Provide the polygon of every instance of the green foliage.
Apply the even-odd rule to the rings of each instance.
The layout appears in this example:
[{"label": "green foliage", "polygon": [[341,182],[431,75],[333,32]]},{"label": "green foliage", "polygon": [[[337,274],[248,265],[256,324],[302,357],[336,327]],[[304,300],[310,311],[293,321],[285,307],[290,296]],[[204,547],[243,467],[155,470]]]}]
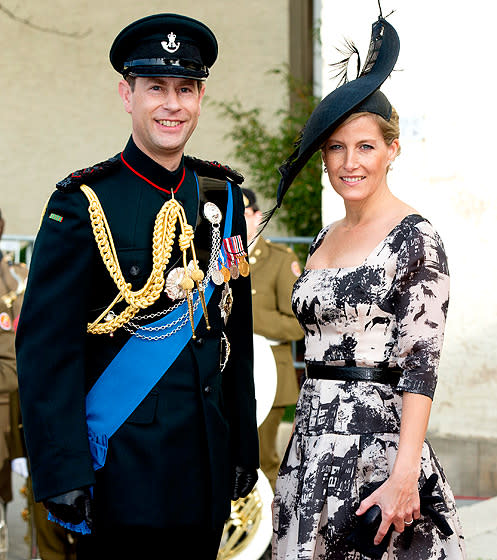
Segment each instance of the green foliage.
[{"label": "green foliage", "polygon": [[282,420],[282,422],[294,423],[293,422],[295,418],[296,405],[290,405],[285,407],[285,411]]},{"label": "green foliage", "polygon": [[[228,118],[233,124],[231,131],[226,135],[234,144],[232,155],[244,164],[248,170],[247,185],[271,203],[271,207],[275,204],[277,188],[280,177],[278,169],[283,162],[295,149],[295,142],[307,119],[319,101],[312,93],[312,88],[279,71],[272,71],[273,75],[277,74],[287,82],[292,106],[279,109],[274,115],[269,128],[266,124],[267,118],[262,119],[260,108],[245,109],[239,100],[218,104],[222,116]],[[316,153],[299,174],[286,194],[282,206],[275,214],[272,220],[277,222],[290,236],[314,236],[321,227],[321,160],[320,153]]]}]

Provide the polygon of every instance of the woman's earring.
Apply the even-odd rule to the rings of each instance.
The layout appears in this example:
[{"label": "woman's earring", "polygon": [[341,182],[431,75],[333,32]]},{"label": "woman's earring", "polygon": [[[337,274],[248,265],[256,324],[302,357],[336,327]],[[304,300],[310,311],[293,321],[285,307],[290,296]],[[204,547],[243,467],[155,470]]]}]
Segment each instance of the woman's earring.
[{"label": "woman's earring", "polygon": [[323,164],[323,169],[324,173],[327,173],[328,172],[326,164]]}]

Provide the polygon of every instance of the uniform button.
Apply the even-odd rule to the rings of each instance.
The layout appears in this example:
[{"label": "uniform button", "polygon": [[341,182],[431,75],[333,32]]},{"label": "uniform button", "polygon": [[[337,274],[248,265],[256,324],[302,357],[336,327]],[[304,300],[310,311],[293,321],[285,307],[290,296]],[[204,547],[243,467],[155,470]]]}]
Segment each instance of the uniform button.
[{"label": "uniform button", "polygon": [[204,389],[204,393],[206,394],[210,394],[212,391],[212,387],[210,386],[205,386]]},{"label": "uniform button", "polygon": [[203,338],[195,338],[194,341],[195,345],[200,347],[204,345],[205,341]]},{"label": "uniform button", "polygon": [[257,262],[257,258],[253,256],[250,256],[249,259],[249,264],[255,264]]},{"label": "uniform button", "polygon": [[137,276],[140,272],[140,267],[136,265],[132,265],[130,269],[130,272],[131,276]]},{"label": "uniform button", "polygon": [[255,295],[256,294],[256,290],[254,289],[251,290],[252,295]]}]

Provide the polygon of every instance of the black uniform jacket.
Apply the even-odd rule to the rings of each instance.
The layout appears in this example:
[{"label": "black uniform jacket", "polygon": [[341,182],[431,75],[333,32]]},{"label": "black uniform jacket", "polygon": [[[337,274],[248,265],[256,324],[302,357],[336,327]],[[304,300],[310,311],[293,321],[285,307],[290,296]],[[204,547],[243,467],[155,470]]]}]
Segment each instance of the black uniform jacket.
[{"label": "black uniform jacket", "polygon": [[[135,290],[143,286],[152,269],[152,234],[156,215],[170,195],[156,187],[174,189],[181,179],[183,164],[176,172],[168,172],[138,149],[131,138],[122,155],[133,171],[117,156],[99,165],[71,175],[50,198],[36,241],[17,336],[17,358],[22,412],[36,500],[41,500],[80,487],[94,485],[97,524],[128,524],[158,527],[223,523],[229,514],[231,479],[234,465],[254,468],[259,465],[253,375],[251,298],[249,277],[232,280],[233,308],[226,325],[219,309],[222,287],[216,287],[208,306],[211,331],[207,331],[204,318],[182,352],[144,400],[110,440],[106,465],[95,473],[92,468],[85,417],[85,395],[130,336],[122,327],[111,336],[86,334],[87,323],[96,319],[118,293],[101,259],[90,224],[87,199],[78,186],[85,182],[97,193],[111,229],[123,275]],[[184,206],[189,224],[196,225],[195,244],[201,267],[206,272],[211,243],[210,225],[202,216],[203,203],[209,198],[223,210],[222,234],[228,194],[224,183],[206,181],[199,200],[193,167],[198,169],[198,175],[224,176],[223,168],[184,157],[185,177],[175,196]],[[246,247],[244,208],[239,187],[233,183],[233,235],[240,234]],[[220,373],[221,331],[225,331],[231,346],[231,356],[225,370]],[[156,303],[140,314],[150,314],[174,304],[164,293]],[[183,264],[177,240],[166,272]]]}]

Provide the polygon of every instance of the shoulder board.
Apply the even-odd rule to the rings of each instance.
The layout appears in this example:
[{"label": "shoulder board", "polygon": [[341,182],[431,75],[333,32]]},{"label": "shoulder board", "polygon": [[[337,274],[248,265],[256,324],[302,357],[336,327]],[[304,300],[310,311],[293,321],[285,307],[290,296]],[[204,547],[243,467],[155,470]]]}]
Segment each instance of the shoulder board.
[{"label": "shoulder board", "polygon": [[235,183],[240,184],[244,181],[244,177],[237,171],[232,169],[228,166],[218,163],[220,162],[203,160],[190,156],[185,156],[184,160],[186,166],[195,171],[200,175],[223,180],[227,180]]},{"label": "shoulder board", "polygon": [[103,177],[110,174],[111,172],[119,167],[120,159],[120,154],[118,154],[105,161],[98,163],[94,166],[79,170],[72,173],[64,179],[60,181],[56,184],[57,189],[67,193],[76,191],[87,181],[93,181],[94,179]]}]

